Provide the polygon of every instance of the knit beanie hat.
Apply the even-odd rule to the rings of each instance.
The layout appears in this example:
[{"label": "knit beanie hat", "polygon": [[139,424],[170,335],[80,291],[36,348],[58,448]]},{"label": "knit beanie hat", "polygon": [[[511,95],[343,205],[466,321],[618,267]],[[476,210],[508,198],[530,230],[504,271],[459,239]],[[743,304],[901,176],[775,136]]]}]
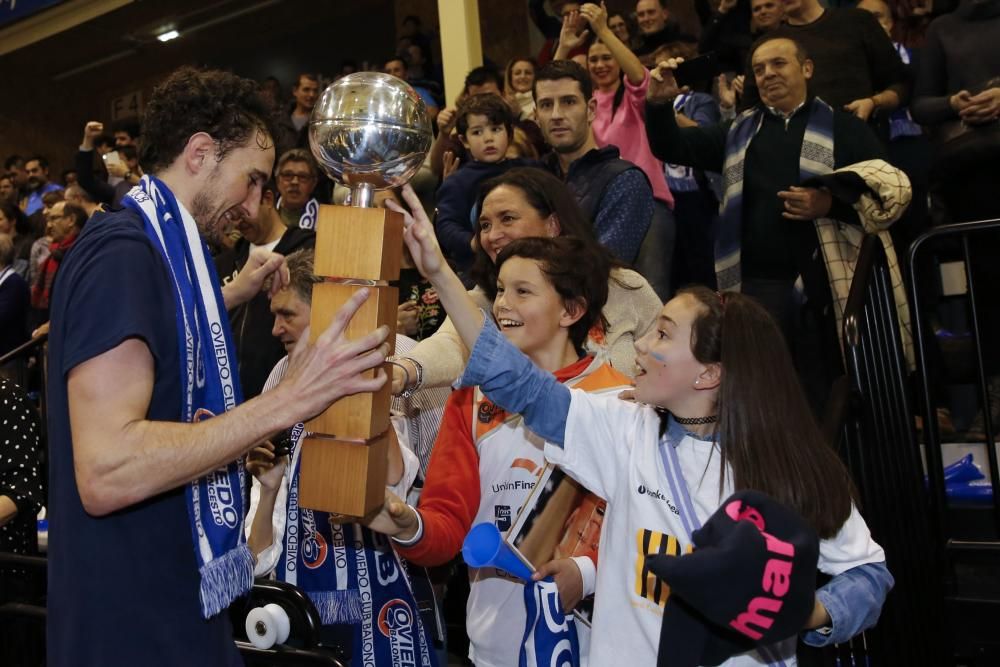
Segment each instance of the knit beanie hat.
[{"label": "knit beanie hat", "polygon": [[819,541],[815,530],[795,512],[762,493],[754,491],[741,491],[730,496],[699,530],[692,534],[694,552],[680,557],[657,555],[648,557],[648,568],[670,586],[670,595],[665,606],[661,630],[658,667],[689,667],[718,665],[730,657],[760,646],[767,646],[796,635],[802,630],[814,607]]}]

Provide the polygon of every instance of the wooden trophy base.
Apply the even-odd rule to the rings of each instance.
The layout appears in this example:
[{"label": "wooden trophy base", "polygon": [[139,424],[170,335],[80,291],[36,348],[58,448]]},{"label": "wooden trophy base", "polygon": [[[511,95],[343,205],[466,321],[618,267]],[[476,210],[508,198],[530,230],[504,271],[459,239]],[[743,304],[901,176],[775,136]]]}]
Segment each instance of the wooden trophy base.
[{"label": "wooden trophy base", "polygon": [[[389,427],[389,410],[391,402],[391,382],[387,380],[381,389],[375,392],[359,394],[342,398],[325,411],[306,424],[306,431],[353,440],[366,440],[385,432]],[[346,337],[351,340],[367,335],[380,326],[389,326],[391,331],[388,341],[390,345],[390,356],[394,349],[398,288],[385,286],[364,287],[369,290],[369,297],[357,312],[346,330]],[[357,285],[326,282],[314,285],[313,290],[311,318],[311,343],[326,329],[341,306],[362,287]],[[391,368],[386,364],[381,366],[391,379]],[[376,371],[369,371],[364,374],[370,378]]]},{"label": "wooden trophy base", "polygon": [[328,438],[307,437],[303,440],[300,467],[300,493],[298,502],[301,507],[334,513],[352,518],[367,517],[380,509],[384,501],[388,459],[389,433],[384,433],[366,442],[347,442]]},{"label": "wooden trophy base", "polygon": [[[356,313],[347,327],[345,337],[350,340],[362,338],[381,326],[388,326],[390,348],[394,347],[398,290],[387,283],[398,279],[402,252],[403,219],[400,214],[381,208],[361,208],[321,205],[317,218],[314,273],[328,280],[314,285],[311,312],[311,343],[325,331],[342,305],[362,287],[369,290],[369,297]],[[304,439],[300,469],[300,506],[329,512],[355,519],[367,516],[383,505],[387,472],[390,420],[391,382],[387,381],[379,391],[344,397],[305,425],[309,436]],[[390,367],[385,363],[382,370],[391,378]]]}]

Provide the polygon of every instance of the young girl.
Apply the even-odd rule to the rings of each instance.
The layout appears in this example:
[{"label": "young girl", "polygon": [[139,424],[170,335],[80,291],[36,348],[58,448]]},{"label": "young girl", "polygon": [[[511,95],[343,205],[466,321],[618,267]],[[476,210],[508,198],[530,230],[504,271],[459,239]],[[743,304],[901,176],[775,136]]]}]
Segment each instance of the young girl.
[{"label": "young girl", "polygon": [[[669,591],[648,572],[644,561],[650,553],[684,554],[691,546],[691,535],[734,490],[757,489],[802,514],[821,536],[819,569],[834,578],[817,592],[812,618],[807,622],[805,641],[816,646],[843,641],[875,623],[892,580],[884,564],[884,554],[853,505],[849,477],[813,421],[775,323],[757,303],[737,293],[718,294],[701,287],[683,292],[663,306],[656,329],[637,342],[635,403],[573,391],[539,372],[506,342],[471,303],[461,285],[441,259],[428,222],[424,217],[409,225],[404,237],[417,264],[437,288],[461,336],[473,350],[461,384],[477,384],[498,405],[521,414],[526,423],[545,443],[545,456],[609,503],[600,542],[591,647],[592,664],[653,664],[662,612]],[[795,638],[730,659],[726,665],[795,664]],[[401,527],[416,523],[413,510],[398,502],[386,509]],[[535,576],[549,574],[544,566]]]},{"label": "young girl", "polygon": [[[396,537],[401,554],[413,564],[431,566],[449,562],[458,552],[473,523],[493,522],[501,532],[506,531],[529,495],[544,465],[543,443],[526,429],[519,415],[499,409],[475,387],[454,391],[448,402],[417,511],[398,512],[406,507],[389,494],[387,508],[369,527]],[[497,294],[491,310],[506,340],[524,353],[540,374],[552,378],[553,383],[599,394],[616,394],[629,385],[629,380],[601,360],[583,354],[581,350],[590,329],[602,319],[601,312],[607,298],[611,258],[609,252],[574,237],[534,238],[516,240],[497,254]],[[471,644],[470,657],[478,667],[506,667],[517,664],[526,618],[523,583],[491,567],[470,571],[471,586],[466,624]],[[587,556],[554,560],[546,567],[558,583],[564,609],[570,609],[592,590],[595,565]]]}]

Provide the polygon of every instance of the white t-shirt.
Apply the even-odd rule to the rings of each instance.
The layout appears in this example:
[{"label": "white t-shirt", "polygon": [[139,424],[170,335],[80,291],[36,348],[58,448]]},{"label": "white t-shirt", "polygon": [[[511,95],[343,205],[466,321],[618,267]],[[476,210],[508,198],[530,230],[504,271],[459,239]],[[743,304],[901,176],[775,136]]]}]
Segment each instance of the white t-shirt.
[{"label": "white t-shirt", "polygon": [[[544,441],[526,427],[521,416],[503,413],[505,420],[501,423],[482,427],[482,432],[477,431],[475,418],[473,437],[479,457],[480,504],[472,525],[485,522],[493,523],[505,534],[530,495],[545,464]],[[477,667],[504,667],[517,664],[527,616],[524,601],[523,582],[495,568],[470,569],[470,594],[468,599],[466,627],[470,642],[470,658]],[[593,360],[581,374],[566,381],[567,386],[586,385],[593,395],[616,395],[628,387],[627,379],[604,365],[603,357]],[[586,665],[588,632],[585,626],[577,623],[582,659]],[[593,562],[587,557],[575,557],[584,577],[585,595],[589,594],[586,568],[593,568]],[[480,390],[475,388],[473,414],[480,415],[480,406],[485,398]]]},{"label": "white t-shirt", "polygon": [[[547,442],[544,455],[609,503],[601,535],[590,651],[592,665],[650,665],[656,662],[663,606],[669,593],[667,587],[644,568],[647,553],[683,554],[691,549],[690,532],[706,521],[733,491],[730,475],[719,493],[720,455],[716,444],[684,434],[673,443],[660,444],[660,416],[650,407],[574,391],[567,420],[564,449]],[[873,540],[861,515],[854,509],[837,536],[820,542],[819,570],[833,576],[861,564],[884,562],[884,550]],[[753,652],[734,657],[722,664],[728,667],[774,664],[795,665],[795,638],[769,648],[770,661]],[[673,454],[684,479],[671,484],[660,447],[675,447]],[[680,484],[687,488],[687,493],[670,491]],[[685,520],[692,511],[698,521]]]}]

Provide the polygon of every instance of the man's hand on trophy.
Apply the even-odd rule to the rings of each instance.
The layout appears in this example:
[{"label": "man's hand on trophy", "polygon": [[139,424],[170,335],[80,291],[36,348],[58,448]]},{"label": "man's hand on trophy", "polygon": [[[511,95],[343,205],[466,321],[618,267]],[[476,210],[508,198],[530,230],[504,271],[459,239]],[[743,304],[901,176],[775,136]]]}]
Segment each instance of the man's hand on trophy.
[{"label": "man's hand on trophy", "polygon": [[270,298],[289,284],[289,272],[284,256],[262,248],[255,248],[249,255],[246,263],[234,279],[225,285],[222,290],[223,296],[227,310],[246,302],[253,298],[266,287]]},{"label": "man's hand on trophy", "polygon": [[391,199],[386,201],[386,207],[404,215],[404,240],[417,267],[424,276],[433,281],[443,271],[449,268],[438,243],[432,224],[428,218],[418,197],[409,184],[403,186],[402,195],[410,211],[406,210]]},{"label": "man's hand on trophy", "polygon": [[294,423],[312,418],[344,396],[377,391],[388,380],[385,371],[379,367],[370,378],[361,373],[380,366],[385,362],[390,349],[388,341],[389,327],[383,326],[364,336],[351,340],[347,338],[346,331],[350,321],[369,296],[369,289],[361,288],[336,313],[330,325],[319,336],[314,343],[310,343],[310,327],[306,328],[290,354],[288,370],[283,380],[275,390],[283,390],[286,400],[281,402],[289,412],[282,416],[281,423]]},{"label": "man's hand on trophy", "polygon": [[418,522],[415,510],[386,488],[384,504],[381,509],[365,523],[368,528],[376,532],[395,537],[404,541],[412,539],[415,535],[418,527]]}]

